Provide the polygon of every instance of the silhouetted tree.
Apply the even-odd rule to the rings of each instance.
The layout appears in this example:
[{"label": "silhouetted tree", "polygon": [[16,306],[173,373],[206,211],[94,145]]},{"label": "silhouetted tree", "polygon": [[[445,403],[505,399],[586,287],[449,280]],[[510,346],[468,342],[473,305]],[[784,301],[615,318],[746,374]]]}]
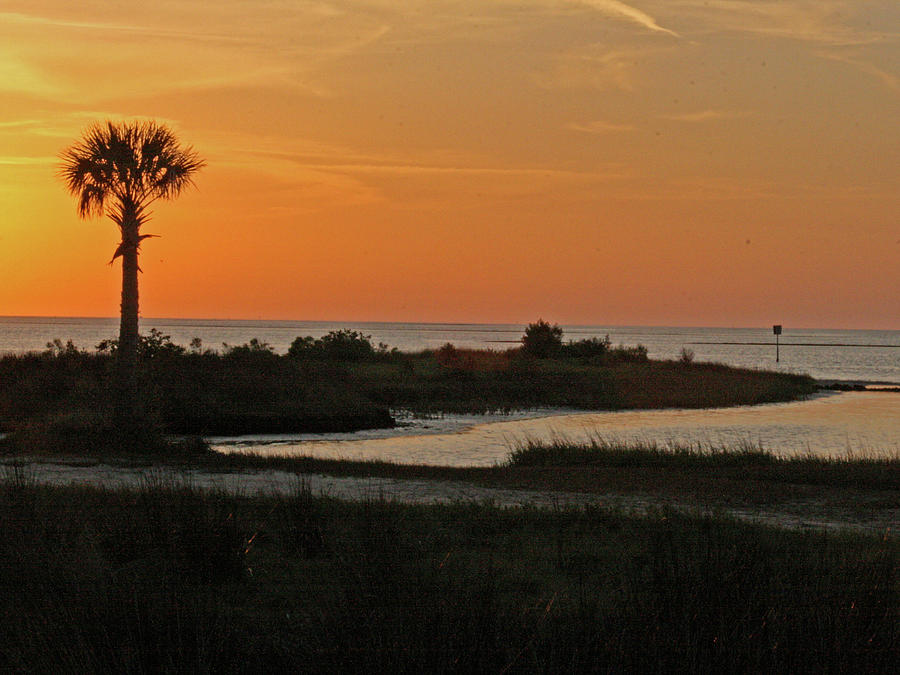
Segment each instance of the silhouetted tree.
[{"label": "silhouetted tree", "polygon": [[80,141],[62,152],[59,172],[69,192],[78,199],[77,213],[83,218],[106,215],[120,228],[121,240],[110,262],[122,257],[121,319],[117,353],[120,410],[131,413],[135,406],[134,378],[139,340],[138,252],[141,242],[152,235],[141,233],[141,228],[150,218],[149,206],[159,199],[173,199],[192,182],[193,175],[206,164],[190,146],[182,146],[173,132],[166,126],[155,121],[115,122],[93,124],[85,132]]},{"label": "silhouetted tree", "polygon": [[529,355],[539,358],[546,358],[557,355],[561,351],[563,330],[556,324],[552,325],[540,318],[537,322],[528,324],[524,335],[521,339],[524,352]]}]

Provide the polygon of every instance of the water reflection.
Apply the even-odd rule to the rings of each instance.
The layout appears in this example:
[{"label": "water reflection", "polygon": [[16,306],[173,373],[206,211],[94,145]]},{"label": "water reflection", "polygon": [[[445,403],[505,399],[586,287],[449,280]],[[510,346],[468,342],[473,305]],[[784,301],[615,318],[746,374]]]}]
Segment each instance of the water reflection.
[{"label": "water reflection", "polygon": [[850,453],[874,455],[900,455],[900,394],[881,392],[851,392],[818,396],[808,401],[721,409],[567,413],[514,419],[492,418],[488,423],[472,416],[473,425],[461,429],[443,425],[460,424],[455,418],[425,422],[422,426],[393,433],[329,436],[317,436],[244,439],[240,442],[212,439],[214,448],[222,452],[251,451],[266,455],[291,456],[304,455],[329,458],[374,459],[403,463],[458,466],[488,466],[505,461],[512,445],[525,439],[548,440],[558,435],[582,441],[596,434],[606,439],[723,446],[751,443],[784,455],[810,453],[822,456],[844,456]]}]

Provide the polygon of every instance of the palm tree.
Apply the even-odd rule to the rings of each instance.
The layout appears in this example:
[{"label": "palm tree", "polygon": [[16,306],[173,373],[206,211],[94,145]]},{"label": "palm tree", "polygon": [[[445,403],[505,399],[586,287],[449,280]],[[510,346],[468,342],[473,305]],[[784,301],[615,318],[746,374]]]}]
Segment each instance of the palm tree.
[{"label": "palm tree", "polygon": [[121,240],[110,262],[122,257],[121,317],[117,356],[120,391],[119,404],[128,413],[133,412],[135,402],[134,379],[139,339],[138,255],[141,242],[152,235],[141,233],[141,228],[150,218],[149,206],[159,199],[173,199],[193,183],[193,175],[206,164],[190,146],[182,146],[174,133],[165,125],[154,121],[116,122],[96,123],[88,128],[79,142],[62,152],[59,173],[68,191],[78,199],[78,215],[83,218],[106,215],[120,228]]}]

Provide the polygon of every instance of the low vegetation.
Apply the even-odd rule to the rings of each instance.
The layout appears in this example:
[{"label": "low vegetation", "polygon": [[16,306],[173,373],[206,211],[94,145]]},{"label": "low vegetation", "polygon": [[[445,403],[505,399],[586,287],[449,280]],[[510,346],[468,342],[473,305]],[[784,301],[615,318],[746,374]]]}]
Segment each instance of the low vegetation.
[{"label": "low vegetation", "polygon": [[405,506],[376,499],[353,504],[314,496],[299,481],[293,494],[280,497],[244,497],[199,491],[184,483],[150,478],[140,488],[121,490],[39,487],[23,470],[10,470],[0,484],[0,641],[0,670],[18,672],[644,672],[894,672],[900,650],[898,567],[900,544],[896,539],[780,531],[719,518],[685,516],[665,511],[641,518],[600,508],[564,510],[499,509],[488,504]]},{"label": "low vegetation", "polygon": [[586,442],[574,441],[562,435],[549,441],[526,440],[516,444],[509,457],[509,466],[600,466],[681,467],[697,469],[705,467],[798,466],[837,467],[864,466],[892,466],[900,463],[900,454],[894,457],[851,455],[842,458],[816,456],[812,454],[787,456],[773,453],[760,446],[746,443],[733,447],[675,444],[661,444],[654,442],[625,442],[608,440],[595,432]]},{"label": "low vegetation", "polygon": [[900,455],[850,455],[843,457],[825,457],[813,455],[783,456],[749,444],[728,448],[693,445],[663,445],[646,442],[630,443],[611,441],[595,436],[586,443],[559,438],[549,442],[523,441],[511,450],[507,465],[501,468],[521,487],[527,479],[545,489],[624,493],[637,492],[663,500],[673,498],[683,502],[725,507],[786,505],[792,502],[815,502],[825,510],[856,512],[861,520],[892,512],[900,519]]},{"label": "low vegetation", "polygon": [[[555,345],[548,353],[529,347],[539,329],[523,339],[523,348],[502,351],[461,349],[448,344],[437,350],[403,354],[384,345],[373,346],[369,337],[354,331],[336,331],[318,339],[297,337],[287,354],[279,355],[259,339],[214,351],[195,340],[188,349],[172,343],[169,337],[153,330],[141,339],[136,380],[141,405],[138,429],[177,434],[230,435],[261,433],[346,431],[393,426],[390,409],[405,409],[419,413],[504,411],[537,407],[562,407],[591,410],[676,407],[711,407],[790,400],[809,394],[816,388],[808,377],[731,368],[724,365],[649,361],[644,347],[612,347],[607,337]],[[46,435],[54,442],[76,437],[124,442],[108,433],[113,422],[116,340],[103,341],[93,353],[57,340],[44,353],[0,357],[0,431]],[[550,339],[560,336],[549,326]]]}]

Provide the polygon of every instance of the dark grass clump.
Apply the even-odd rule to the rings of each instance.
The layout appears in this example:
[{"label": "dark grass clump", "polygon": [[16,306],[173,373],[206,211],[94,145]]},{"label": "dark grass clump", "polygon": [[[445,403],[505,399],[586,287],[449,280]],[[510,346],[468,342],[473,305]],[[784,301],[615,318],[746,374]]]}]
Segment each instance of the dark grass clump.
[{"label": "dark grass clump", "polygon": [[640,518],[596,507],[574,510],[500,509],[488,504],[403,506],[374,495],[355,504],[314,496],[302,482],[286,496],[244,497],[195,490],[190,484],[158,476],[126,491],[44,487],[14,468],[0,482],[0,631],[0,670],[108,672],[800,672],[893,673],[899,653],[900,545],[896,539],[776,530],[712,517],[692,517],[665,511]]},{"label": "dark grass clump", "polygon": [[900,457],[852,454],[842,457],[822,457],[811,454],[796,456],[778,455],[761,447],[746,443],[732,448],[726,448],[697,445],[660,445],[655,443],[611,441],[595,435],[586,442],[574,441],[561,437],[548,441],[525,440],[516,445],[509,454],[506,468],[564,468],[569,467],[668,470],[670,480],[687,472],[698,481],[703,480],[712,481],[735,477],[735,471],[742,471],[744,479],[764,482],[830,486],[858,490],[900,490]]},{"label": "dark grass clump", "polygon": [[55,455],[134,459],[153,457],[160,460],[183,461],[198,461],[215,454],[200,436],[173,436],[166,435],[159,421],[149,416],[135,415],[124,422],[109,411],[77,411],[69,413],[60,413],[29,420],[0,440],[0,456],[39,457]]},{"label": "dark grass clump", "polygon": [[9,454],[32,455],[65,454],[101,454],[149,454],[162,452],[169,446],[158,425],[149,419],[132,419],[127,427],[117,423],[112,413],[83,410],[49,415],[43,418],[29,420],[10,434],[1,447]]},{"label": "dark grass clump", "polygon": [[721,467],[771,465],[779,461],[776,456],[760,447],[746,445],[731,449],[716,448],[699,445],[660,445],[654,442],[625,443],[607,440],[595,435],[586,444],[558,438],[548,442],[527,440],[520,443],[509,453],[509,466],[597,466],[630,467]]}]

